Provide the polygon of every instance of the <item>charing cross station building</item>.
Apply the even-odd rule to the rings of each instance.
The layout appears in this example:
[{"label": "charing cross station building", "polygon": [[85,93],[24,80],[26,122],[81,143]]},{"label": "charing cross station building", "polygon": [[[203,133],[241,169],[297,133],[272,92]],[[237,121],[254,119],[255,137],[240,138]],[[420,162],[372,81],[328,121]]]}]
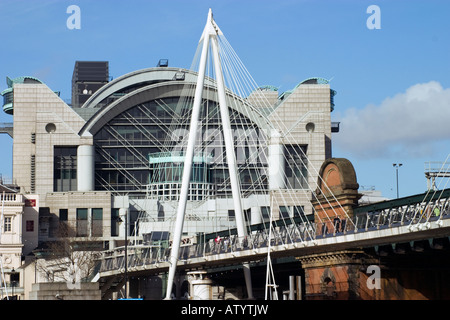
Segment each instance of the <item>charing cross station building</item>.
[{"label": "charing cross station building", "polygon": [[[11,115],[13,125],[3,125],[2,131],[10,133],[13,140],[13,180],[16,194],[30,200],[26,206],[34,209],[35,213],[21,218],[21,240],[27,244],[6,253],[2,251],[3,259],[8,255],[16,257],[3,266],[7,269],[18,268],[25,257],[60,236],[59,227],[62,223],[70,226],[74,237],[87,238],[104,251],[123,245],[126,237],[140,243],[150,234],[161,234],[171,239],[180,192],[186,145],[197,73],[186,69],[170,67],[164,58],[156,67],[135,71],[111,80],[109,73],[109,63],[105,61],[76,61],[73,73],[71,103],[63,102],[58,93],[37,78],[31,77],[7,78],[7,87],[3,92],[3,111]],[[275,86],[259,87],[245,97],[228,89],[230,120],[241,189],[242,207],[247,225],[268,221],[271,210],[274,219],[291,216],[314,221],[311,197],[321,164],[331,156],[332,132],[339,132],[339,124],[331,122],[335,93],[326,79],[309,77],[291,90],[280,94]],[[194,241],[198,235],[236,227],[235,216],[224,144],[219,115],[215,79],[205,78],[198,133],[189,186],[182,240]],[[6,210],[9,223],[19,223],[19,219]]]},{"label": "charing cross station building", "polygon": [[291,90],[281,93],[274,86],[257,86],[227,41],[210,11],[190,69],[170,67],[167,59],[161,59],[156,67],[139,70],[111,79],[108,61],[75,61],[72,79],[72,95],[70,103],[61,99],[60,94],[35,77],[6,78],[7,88],[2,91],[4,112],[12,116],[13,122],[0,124],[0,130],[13,138],[13,176],[11,181],[0,180],[0,298],[41,300],[70,299],[190,299],[201,300],[260,299],[317,299],[369,299],[440,298],[450,296],[447,286],[450,221],[450,190],[432,191],[399,199],[360,205],[361,195],[353,166],[346,158],[332,158],[332,132],[339,132],[339,123],[331,122],[335,93],[326,79],[315,77],[301,81]]}]

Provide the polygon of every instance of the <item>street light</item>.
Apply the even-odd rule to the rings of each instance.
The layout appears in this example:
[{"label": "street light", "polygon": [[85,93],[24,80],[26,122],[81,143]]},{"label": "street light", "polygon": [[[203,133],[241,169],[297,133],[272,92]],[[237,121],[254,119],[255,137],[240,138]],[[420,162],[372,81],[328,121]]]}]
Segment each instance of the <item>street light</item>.
[{"label": "street light", "polygon": [[125,215],[125,298],[128,299],[128,240],[127,236],[128,232],[128,213],[126,210]]},{"label": "street light", "polygon": [[399,198],[399,193],[398,178],[398,170],[400,166],[401,168],[402,164],[400,163],[398,164],[394,163],[393,166],[394,167],[396,168],[396,177],[397,193],[397,198]]},{"label": "street light", "polygon": [[12,300],[17,300],[14,293],[14,288],[16,284],[16,275],[17,273],[14,268],[13,268],[10,273],[10,284],[12,288]]},{"label": "street light", "polygon": [[[124,261],[125,269],[124,273],[125,283],[124,282],[125,290],[125,299],[128,299],[128,240],[127,236],[128,230],[127,225],[128,227],[128,213],[129,212],[125,211],[125,218],[124,216],[125,222],[125,227],[124,225],[125,233],[125,241],[124,250],[125,248]],[[117,220],[117,222],[120,224],[124,222],[120,217],[120,214]]]}]

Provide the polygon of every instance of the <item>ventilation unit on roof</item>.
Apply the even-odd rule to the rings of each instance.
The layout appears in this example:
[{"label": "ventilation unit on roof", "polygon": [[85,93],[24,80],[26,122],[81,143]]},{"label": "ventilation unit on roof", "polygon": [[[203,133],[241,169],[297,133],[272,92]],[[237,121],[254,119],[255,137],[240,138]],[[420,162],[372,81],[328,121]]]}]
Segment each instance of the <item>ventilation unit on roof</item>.
[{"label": "ventilation unit on roof", "polygon": [[160,59],[157,65],[157,67],[168,67],[168,59]]}]

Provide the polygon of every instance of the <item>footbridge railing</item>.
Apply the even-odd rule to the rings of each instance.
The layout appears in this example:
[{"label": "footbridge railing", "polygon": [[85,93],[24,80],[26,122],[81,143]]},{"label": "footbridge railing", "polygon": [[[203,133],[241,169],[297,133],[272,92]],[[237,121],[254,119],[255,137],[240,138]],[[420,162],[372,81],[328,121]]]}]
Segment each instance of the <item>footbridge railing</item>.
[{"label": "footbridge railing", "polygon": [[[261,230],[253,230],[247,237],[240,237],[228,231],[228,236],[221,235],[214,237],[204,237],[195,243],[189,243],[181,245],[178,261],[188,265],[194,258],[202,258],[206,261],[210,258],[233,256],[240,253],[246,253],[248,257],[253,252],[264,250],[268,250],[264,248],[272,247],[278,250],[285,250],[289,245],[300,246],[317,246],[322,244],[337,243],[345,244],[346,241],[353,241],[357,238],[366,238],[372,235],[380,236],[379,232],[375,234],[369,232],[387,230],[402,227],[403,232],[413,233],[442,226],[447,226],[450,237],[450,188],[433,194],[424,194],[362,206],[354,209],[355,224],[347,223],[343,220],[333,221],[334,227],[329,229],[329,223],[299,222],[288,224],[274,221],[271,228],[265,228]],[[125,247],[119,247],[112,250],[104,251],[100,260],[100,273],[123,273],[125,269],[125,250],[127,253],[127,267],[132,272],[133,268],[146,269],[158,268],[163,264],[168,265],[171,249],[169,245],[129,245]],[[391,237],[397,233],[384,233]]]}]

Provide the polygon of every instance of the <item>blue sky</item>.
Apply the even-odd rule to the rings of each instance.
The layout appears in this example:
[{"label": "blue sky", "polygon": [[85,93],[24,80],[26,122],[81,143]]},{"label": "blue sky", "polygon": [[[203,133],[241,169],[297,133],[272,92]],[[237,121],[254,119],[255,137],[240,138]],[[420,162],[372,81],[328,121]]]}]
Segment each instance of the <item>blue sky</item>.
[{"label": "blue sky", "polygon": [[[255,80],[260,85],[275,85],[282,92],[291,89],[304,79],[315,76],[331,79],[331,86],[337,93],[332,121],[341,121],[341,132],[333,135],[333,156],[348,158],[355,167],[359,184],[367,188],[372,186],[391,199],[397,196],[394,163],[404,163],[399,172],[399,194],[403,196],[424,192],[427,186],[424,174],[424,163],[428,161],[445,161],[450,151],[450,1],[383,0],[314,0],[204,0],[126,1],[0,0],[0,27],[3,47],[0,53],[0,91],[6,88],[6,76],[15,77],[27,75],[38,77],[53,90],[60,91],[62,99],[70,99],[72,71],[76,60],[107,60],[110,64],[110,75],[115,78],[131,71],[155,66],[160,58],[169,59],[169,66],[189,68],[205,23],[208,9],[212,8],[217,23]],[[0,171],[4,176],[12,176],[12,139],[3,133],[0,137],[1,152]],[[67,6],[78,5],[81,11],[81,30],[67,29]],[[371,4],[380,7],[381,29],[369,29],[365,22],[372,16],[366,10]],[[0,122],[12,122],[12,117],[0,111]]]}]

